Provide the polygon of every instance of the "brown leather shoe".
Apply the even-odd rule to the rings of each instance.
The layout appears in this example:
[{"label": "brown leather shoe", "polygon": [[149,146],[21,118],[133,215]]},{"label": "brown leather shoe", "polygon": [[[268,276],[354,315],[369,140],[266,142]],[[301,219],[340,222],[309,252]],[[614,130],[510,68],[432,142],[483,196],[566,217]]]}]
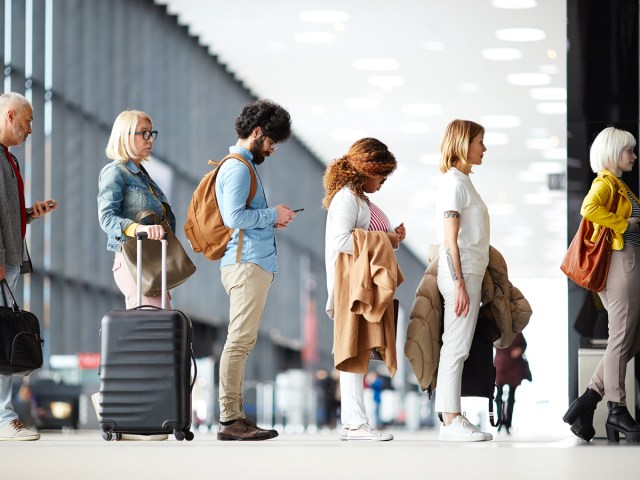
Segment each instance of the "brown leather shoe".
[{"label": "brown leather shoe", "polygon": [[272,439],[278,436],[278,432],[274,430],[267,430],[257,427],[253,421],[242,417],[237,419],[229,425],[218,424],[217,439],[225,441],[256,441]]}]

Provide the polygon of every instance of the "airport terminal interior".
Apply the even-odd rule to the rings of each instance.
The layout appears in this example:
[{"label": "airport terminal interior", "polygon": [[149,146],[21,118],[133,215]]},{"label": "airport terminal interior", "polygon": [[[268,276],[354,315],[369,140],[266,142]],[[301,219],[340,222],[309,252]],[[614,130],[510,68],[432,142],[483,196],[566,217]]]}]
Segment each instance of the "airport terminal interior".
[{"label": "airport terminal interior", "polygon": [[[44,343],[44,366],[25,377],[14,377],[13,405],[22,422],[43,436],[38,442],[0,442],[0,479],[165,478],[233,475],[238,478],[345,478],[402,475],[460,478],[575,479],[593,476],[638,476],[637,443],[608,441],[605,429],[606,402],[599,403],[594,416],[595,437],[588,443],[574,436],[562,418],[570,403],[584,391],[607,346],[607,313],[596,295],[569,281],[559,267],[579,224],[581,203],[593,180],[588,148],[599,131],[613,125],[638,137],[640,112],[639,0],[235,0],[0,0],[0,59],[3,65],[3,91],[23,94],[33,106],[32,133],[23,145],[11,148],[23,173],[26,204],[53,197],[59,208],[27,228],[26,239],[34,271],[21,276],[15,299],[39,319]],[[177,217],[176,233],[197,269],[191,279],[171,292],[173,307],[187,314],[193,326],[194,381],[191,399],[193,441],[104,441],[91,397],[100,390],[102,317],[108,312],[126,308],[112,272],[113,258],[97,216],[98,175],[108,161],[105,152],[114,118],[127,108],[148,112],[158,133],[146,168],[167,196]],[[505,258],[510,281],[530,303],[532,314],[523,332],[530,376],[517,387],[511,425],[498,429],[491,423],[501,406],[495,389],[490,397],[463,396],[462,409],[473,424],[494,436],[492,442],[450,443],[438,441],[440,423],[433,392],[423,391],[404,352],[416,291],[430,263],[429,252],[437,242],[435,209],[440,171],[440,144],[446,125],[455,118],[470,119],[485,126],[483,165],[474,167],[473,182],[489,209],[492,246]],[[279,430],[279,438],[263,442],[218,442],[218,369],[229,323],[229,299],[220,281],[220,264],[190,250],[183,228],[189,202],[199,181],[238,139],[233,124],[245,103],[270,98],[290,111],[293,133],[259,168],[268,204],[303,209],[286,230],[276,232],[278,271],[271,286],[257,340],[246,365],[243,397],[245,413],[261,427]],[[394,153],[399,166],[372,200],[384,209],[393,225],[404,223],[408,236],[395,253],[405,281],[397,288],[397,372],[391,376],[384,362],[371,361],[364,381],[364,403],[373,427],[394,434],[391,442],[353,442],[340,440],[340,396],[333,354],[333,323],[326,313],[324,174],[327,164],[341,157],[356,139],[377,137]],[[626,369],[627,409],[640,420],[640,361],[630,360]],[[637,196],[640,175],[637,167],[621,176]]]}]

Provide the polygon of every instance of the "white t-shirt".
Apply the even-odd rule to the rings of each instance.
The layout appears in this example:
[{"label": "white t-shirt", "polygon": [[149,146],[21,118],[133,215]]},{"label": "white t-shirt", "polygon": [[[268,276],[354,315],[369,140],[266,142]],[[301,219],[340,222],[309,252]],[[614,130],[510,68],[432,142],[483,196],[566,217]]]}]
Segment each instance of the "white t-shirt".
[{"label": "white t-shirt", "polygon": [[[442,176],[436,206],[436,229],[440,247],[440,259],[444,258],[444,211],[456,211],[460,213],[460,226],[457,241],[461,260],[462,273],[468,273],[484,275],[489,259],[490,231],[490,222],[487,207],[473,185],[469,176],[454,168],[452,168]],[[439,266],[447,266],[446,262],[440,262]]]}]

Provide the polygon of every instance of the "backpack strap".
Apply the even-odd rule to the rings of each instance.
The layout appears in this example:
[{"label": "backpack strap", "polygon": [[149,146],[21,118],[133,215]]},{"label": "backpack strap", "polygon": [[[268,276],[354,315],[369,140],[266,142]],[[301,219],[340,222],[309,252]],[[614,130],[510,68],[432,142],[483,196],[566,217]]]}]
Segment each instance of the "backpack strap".
[{"label": "backpack strap", "polygon": [[[251,201],[253,200],[257,191],[257,180],[255,172],[247,160],[240,154],[231,153],[224,157],[219,163],[209,159],[208,163],[217,167],[218,169],[227,159],[233,158],[241,161],[246,165],[250,173],[251,178],[249,194],[246,201],[246,208],[248,209]],[[238,243],[236,257],[236,263],[240,263],[242,251],[242,247],[244,235],[244,229],[240,229],[238,236]]]}]

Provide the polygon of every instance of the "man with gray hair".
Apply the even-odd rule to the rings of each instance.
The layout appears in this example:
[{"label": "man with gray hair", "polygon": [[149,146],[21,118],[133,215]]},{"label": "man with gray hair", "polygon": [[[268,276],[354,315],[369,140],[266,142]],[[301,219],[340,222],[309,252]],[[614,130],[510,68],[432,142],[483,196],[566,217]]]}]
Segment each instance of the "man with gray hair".
[{"label": "man with gray hair", "polygon": [[[31,105],[25,96],[12,92],[0,95],[0,206],[0,281],[0,288],[16,290],[20,273],[27,273],[31,271],[31,265],[24,242],[27,224],[57,208],[55,200],[35,202],[32,207],[25,208],[24,184],[17,159],[9,151],[9,147],[23,145],[31,131],[31,125],[33,114]],[[11,403],[13,386],[12,375],[0,375],[0,441],[23,440],[38,440],[40,435],[29,430],[27,426],[20,421]],[[0,294],[0,305],[4,305],[4,298]]]}]

